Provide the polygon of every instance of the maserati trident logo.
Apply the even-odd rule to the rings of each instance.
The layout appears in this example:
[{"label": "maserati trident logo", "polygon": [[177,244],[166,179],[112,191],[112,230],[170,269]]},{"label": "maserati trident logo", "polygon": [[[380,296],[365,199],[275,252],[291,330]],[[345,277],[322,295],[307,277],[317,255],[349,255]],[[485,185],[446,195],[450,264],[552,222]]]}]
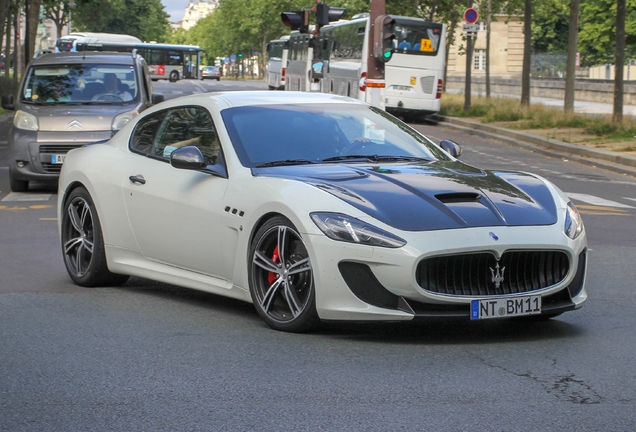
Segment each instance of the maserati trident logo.
[{"label": "maserati trident logo", "polygon": [[82,123],[76,119],[74,119],[68,123],[68,127],[69,131],[70,129],[75,128],[82,129]]},{"label": "maserati trident logo", "polygon": [[504,277],[505,267],[500,268],[498,261],[495,269],[490,268],[492,276],[492,277],[491,281],[495,284],[495,288],[498,289],[499,288],[501,283],[504,281]]}]

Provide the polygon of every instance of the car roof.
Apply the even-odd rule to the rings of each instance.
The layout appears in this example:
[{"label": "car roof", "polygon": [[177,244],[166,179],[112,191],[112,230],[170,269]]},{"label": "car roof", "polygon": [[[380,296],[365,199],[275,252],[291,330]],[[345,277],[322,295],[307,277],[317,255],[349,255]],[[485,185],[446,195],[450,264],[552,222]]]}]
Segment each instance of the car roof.
[{"label": "car roof", "polygon": [[51,53],[42,55],[32,60],[31,65],[38,65],[56,64],[65,63],[90,63],[117,64],[130,65],[134,64],[134,58],[132,53],[122,53],[110,52],[106,53],[102,52],[66,52],[62,53]]},{"label": "car roof", "polygon": [[165,107],[165,104],[180,105],[191,103],[200,104],[204,105],[210,99],[215,100],[220,106],[235,107],[262,105],[295,104],[337,103],[342,104],[360,104],[365,105],[365,103],[359,100],[343,96],[330,94],[320,93],[288,91],[282,92],[260,91],[235,91],[231,92],[208,93],[196,94],[173,99],[164,103],[160,104]]}]

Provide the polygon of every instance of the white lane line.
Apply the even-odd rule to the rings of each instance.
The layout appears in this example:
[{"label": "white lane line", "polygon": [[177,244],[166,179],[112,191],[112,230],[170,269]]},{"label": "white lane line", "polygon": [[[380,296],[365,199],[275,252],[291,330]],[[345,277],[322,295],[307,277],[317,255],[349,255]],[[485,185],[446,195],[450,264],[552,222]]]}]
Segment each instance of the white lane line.
[{"label": "white lane line", "polygon": [[48,201],[52,194],[32,193],[21,193],[11,192],[0,201],[4,201],[2,202],[11,201],[25,202],[28,201]]},{"label": "white lane line", "polygon": [[601,206],[621,208],[635,208],[635,207],[628,205],[605,199],[591,195],[586,194],[572,193],[566,192],[567,196],[573,199],[581,201],[589,204]]},{"label": "white lane line", "polygon": [[636,198],[624,197],[622,198],[624,199],[636,201]]}]

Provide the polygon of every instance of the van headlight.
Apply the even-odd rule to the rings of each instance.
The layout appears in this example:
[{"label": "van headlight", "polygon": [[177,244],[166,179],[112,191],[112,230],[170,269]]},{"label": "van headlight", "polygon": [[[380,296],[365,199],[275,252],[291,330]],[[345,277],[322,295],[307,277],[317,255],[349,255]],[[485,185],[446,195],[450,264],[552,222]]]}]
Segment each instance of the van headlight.
[{"label": "van headlight", "polygon": [[39,129],[37,117],[31,114],[21,110],[17,110],[14,117],[13,123],[16,128],[24,130],[37,131]]},{"label": "van headlight", "polygon": [[139,114],[137,110],[133,111],[122,113],[116,116],[113,120],[111,129],[114,133],[118,131],[124,127],[128,123],[134,119],[138,114]]},{"label": "van headlight", "polygon": [[310,216],[319,229],[328,237],[334,240],[380,247],[397,248],[404,246],[406,241],[386,231],[364,222],[358,219],[339,213],[322,212],[320,213],[311,213]]},{"label": "van headlight", "polygon": [[580,235],[583,230],[583,223],[580,215],[578,211],[574,205],[569,201],[566,211],[566,216],[564,230],[567,236],[572,239],[576,239]]}]

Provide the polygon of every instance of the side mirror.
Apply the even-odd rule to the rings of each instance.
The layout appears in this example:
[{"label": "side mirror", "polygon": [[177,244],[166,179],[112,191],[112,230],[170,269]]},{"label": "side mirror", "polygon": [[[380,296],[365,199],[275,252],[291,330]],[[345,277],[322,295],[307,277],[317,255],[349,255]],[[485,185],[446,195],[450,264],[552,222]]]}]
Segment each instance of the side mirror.
[{"label": "side mirror", "polygon": [[14,109],[15,111],[15,107],[13,99],[13,95],[4,95],[6,96],[2,96],[2,100],[1,105],[4,109],[13,111]]},{"label": "side mirror", "polygon": [[205,159],[199,148],[192,146],[187,146],[174,150],[170,155],[170,163],[174,168],[190,170],[197,170],[206,167]]},{"label": "side mirror", "polygon": [[164,101],[165,100],[164,95],[160,94],[153,94],[152,97],[152,103],[153,105],[158,104]]},{"label": "side mirror", "polygon": [[442,140],[439,144],[441,148],[447,152],[452,156],[455,158],[459,158],[462,153],[462,149],[460,145],[450,140]]}]

